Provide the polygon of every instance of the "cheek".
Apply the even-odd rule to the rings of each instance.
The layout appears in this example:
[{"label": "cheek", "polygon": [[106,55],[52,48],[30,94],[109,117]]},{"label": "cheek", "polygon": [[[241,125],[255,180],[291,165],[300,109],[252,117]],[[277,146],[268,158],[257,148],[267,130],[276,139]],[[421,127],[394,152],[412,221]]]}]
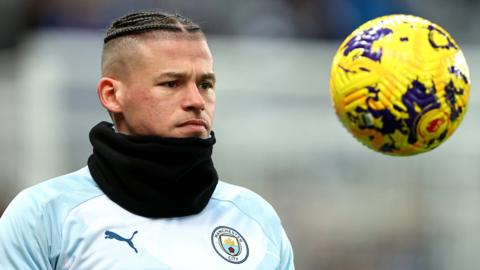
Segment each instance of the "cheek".
[{"label": "cheek", "polygon": [[213,118],[215,111],[215,104],[216,98],[215,93],[211,93],[213,94],[209,95],[205,98],[206,108],[207,111],[209,115]]},{"label": "cheek", "polygon": [[155,99],[150,95],[148,90],[140,90],[138,91],[132,91],[127,98],[129,114],[135,117],[137,122],[143,118],[151,118],[155,113],[157,106],[155,106]]},{"label": "cheek", "polygon": [[170,122],[175,120],[176,113],[180,105],[177,99],[173,96],[156,96],[152,95],[144,100],[143,106],[145,106],[144,110],[148,111],[151,118],[166,124]]}]

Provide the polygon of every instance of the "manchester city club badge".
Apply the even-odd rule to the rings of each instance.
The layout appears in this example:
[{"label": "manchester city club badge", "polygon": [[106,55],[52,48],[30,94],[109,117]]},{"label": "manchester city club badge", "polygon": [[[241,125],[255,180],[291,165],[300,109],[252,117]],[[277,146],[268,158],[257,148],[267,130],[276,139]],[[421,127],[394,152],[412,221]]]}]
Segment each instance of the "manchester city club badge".
[{"label": "manchester city club badge", "polygon": [[231,263],[238,264],[243,263],[248,257],[249,252],[247,243],[241,234],[235,230],[231,228],[224,226],[219,226],[213,230],[211,238],[213,246],[215,250],[222,258]]}]

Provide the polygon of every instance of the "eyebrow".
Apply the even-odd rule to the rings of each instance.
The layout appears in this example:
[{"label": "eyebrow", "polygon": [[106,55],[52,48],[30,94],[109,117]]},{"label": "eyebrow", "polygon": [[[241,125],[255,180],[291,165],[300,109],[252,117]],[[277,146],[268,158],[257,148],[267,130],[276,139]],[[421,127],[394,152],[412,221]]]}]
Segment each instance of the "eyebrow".
[{"label": "eyebrow", "polygon": [[215,83],[216,82],[216,78],[214,73],[207,73],[205,74],[204,74],[201,76],[202,80],[210,80]]},{"label": "eyebrow", "polygon": [[[166,77],[169,78],[182,79],[186,77],[187,77],[187,73],[183,72],[176,72],[173,71],[169,72],[163,73],[156,77],[157,80],[162,79]],[[216,82],[216,78],[214,73],[209,73],[211,72],[200,75],[201,80],[212,80],[210,81]]]}]

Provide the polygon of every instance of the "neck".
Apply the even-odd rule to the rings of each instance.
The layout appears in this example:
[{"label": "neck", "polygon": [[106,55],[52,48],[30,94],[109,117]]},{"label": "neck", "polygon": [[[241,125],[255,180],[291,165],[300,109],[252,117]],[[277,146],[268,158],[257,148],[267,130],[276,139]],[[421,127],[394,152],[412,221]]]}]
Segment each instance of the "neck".
[{"label": "neck", "polygon": [[192,138],[166,138],[154,136],[135,136],[116,133],[110,124],[103,122],[93,128],[90,133],[90,138],[93,148],[93,152],[88,161],[88,165],[93,178],[108,197],[122,207],[135,214],[148,217],[172,217],[189,215],[199,213],[207,204],[218,182],[218,177],[211,156],[215,139],[213,131],[208,139]]}]

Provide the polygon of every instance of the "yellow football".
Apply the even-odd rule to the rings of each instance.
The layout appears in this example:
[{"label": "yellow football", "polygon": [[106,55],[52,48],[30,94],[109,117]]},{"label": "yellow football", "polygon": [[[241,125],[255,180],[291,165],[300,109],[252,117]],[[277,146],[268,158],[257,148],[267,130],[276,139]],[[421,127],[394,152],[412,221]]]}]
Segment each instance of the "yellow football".
[{"label": "yellow football", "polygon": [[330,94],[337,115],[340,121],[353,136],[366,146],[376,151],[390,155],[404,156],[422,153],[434,149],[451,136],[461,122],[466,112],[470,89],[469,69],[461,49],[451,36],[441,27],[425,19],[410,15],[390,15],[370,20],[352,32],[339,47],[333,60],[330,81]]}]

